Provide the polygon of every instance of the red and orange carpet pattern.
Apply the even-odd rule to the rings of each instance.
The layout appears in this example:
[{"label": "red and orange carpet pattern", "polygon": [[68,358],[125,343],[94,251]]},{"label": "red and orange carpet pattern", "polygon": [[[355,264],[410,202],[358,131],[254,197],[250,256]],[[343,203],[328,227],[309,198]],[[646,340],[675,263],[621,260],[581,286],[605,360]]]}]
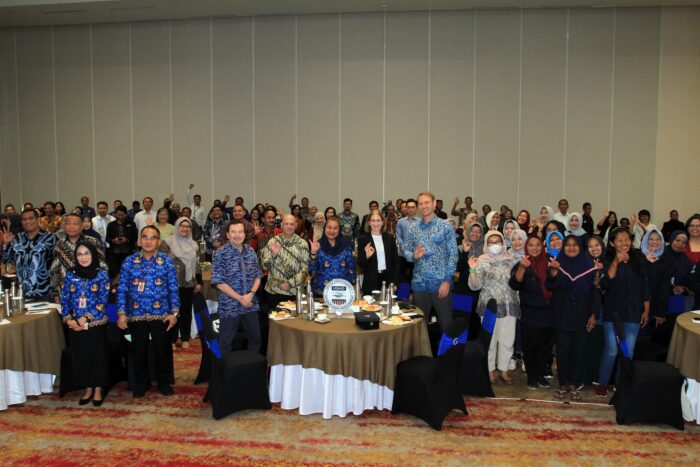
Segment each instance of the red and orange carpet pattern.
[{"label": "red and orange carpet pattern", "polygon": [[[362,415],[324,420],[319,416],[305,416],[273,406],[272,411],[244,411],[219,421],[212,420],[210,407],[201,401],[206,387],[192,385],[199,361],[199,347],[196,343],[189,349],[176,351],[176,395],[167,398],[152,390],[144,399],[133,400],[124,383],[112,390],[101,408],[79,407],[77,401],[81,394],[75,391],[60,400],[56,395],[45,395],[0,413],[0,464],[6,465],[210,465],[233,464],[237,465],[428,464],[453,465],[495,464],[526,465],[561,464],[592,465],[619,464],[673,464],[700,465],[700,427],[688,424],[684,432],[661,426],[620,426],[615,423],[613,408],[600,404],[569,404],[503,399],[467,399],[469,416],[454,411],[448,418],[441,432],[434,431],[421,421],[410,416],[393,416],[387,411],[370,411]],[[521,385],[523,397],[535,397]]]}]

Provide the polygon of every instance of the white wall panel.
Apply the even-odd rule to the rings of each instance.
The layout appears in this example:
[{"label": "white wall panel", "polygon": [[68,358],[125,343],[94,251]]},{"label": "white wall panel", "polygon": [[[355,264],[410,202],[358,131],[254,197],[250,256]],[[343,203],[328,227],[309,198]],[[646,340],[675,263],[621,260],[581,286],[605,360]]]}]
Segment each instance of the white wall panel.
[{"label": "white wall panel", "polygon": [[212,148],[211,39],[210,20],[198,20],[194,21],[172,21],[171,37],[172,41],[172,163],[173,170],[172,190],[182,195],[177,197],[179,201],[187,203],[183,193],[191,182],[199,186],[199,192],[204,192],[208,198],[221,196],[235,189],[235,184],[231,182],[221,186],[213,186]]},{"label": "white wall panel", "polygon": [[518,134],[519,110],[520,57],[520,19],[521,15],[519,11],[480,11],[477,16],[476,61],[476,109],[475,176],[474,201],[478,204],[488,203],[495,209],[502,204],[508,204],[513,210],[517,200],[519,143]]},{"label": "white wall panel", "polygon": [[131,72],[132,106],[134,181],[136,200],[150,195],[154,200],[154,207],[162,206],[163,199],[172,191],[171,122],[170,32],[169,22],[156,22],[152,23],[132,23],[131,28]]},{"label": "white wall panel", "polygon": [[289,198],[293,192],[296,166],[294,154],[295,138],[295,17],[290,17],[256,18],[254,23],[255,33],[254,63],[255,69],[255,195],[256,201],[270,202],[279,207],[286,208]]},{"label": "white wall panel", "polygon": [[351,197],[354,201],[354,212],[365,213],[370,200],[382,201],[382,186],[384,162],[383,145],[383,111],[384,107],[383,90],[384,14],[367,14],[365,15],[343,15],[341,25],[342,31],[341,56],[342,60],[340,116],[341,124],[341,170],[343,194]]},{"label": "white wall panel", "polygon": [[474,12],[436,12],[431,14],[430,120],[430,142],[429,181],[430,189],[440,198],[444,198],[445,210],[449,212],[455,196],[459,196],[461,204],[465,196],[472,194],[474,156],[473,152],[474,78]]},{"label": "white wall panel", "polygon": [[567,10],[525,10],[523,16],[522,103],[520,132],[521,136],[520,149],[518,209],[528,209],[532,217],[536,216],[541,206],[549,205],[556,209],[556,205],[563,192],[563,176],[565,139]]},{"label": "white wall panel", "polygon": [[567,117],[567,144],[564,175],[564,196],[570,201],[570,211],[579,211],[583,202],[591,202],[595,213],[599,214],[608,207],[608,182],[610,170],[610,161],[613,61],[613,30],[614,10],[599,9],[595,10],[579,10],[570,16],[569,29],[569,51]]},{"label": "white wall panel", "polygon": [[[254,204],[253,190],[254,182],[252,175],[254,164],[253,141],[253,73],[252,28],[253,20],[249,18],[234,19],[216,19],[213,23],[213,106],[214,127],[213,136],[214,152],[213,183],[218,197],[225,191],[230,192],[232,196],[242,196],[249,207]],[[205,176],[202,180],[193,180],[203,197],[203,204],[208,206],[211,202],[210,195],[204,191],[209,183],[209,178]]]},{"label": "white wall panel", "polygon": [[[55,132],[54,123],[52,28],[17,29],[17,70],[19,115],[19,139],[21,147],[20,173],[22,188],[22,200],[15,200],[16,204],[29,201],[39,204],[57,195]],[[84,183],[89,187],[89,179]]]},{"label": "white wall panel", "polygon": [[428,188],[428,116],[429,112],[428,97],[428,15],[424,13],[399,13],[386,16],[386,120],[385,197],[391,199],[413,197]]},{"label": "white wall panel", "polygon": [[298,16],[297,31],[297,68],[296,81],[297,103],[296,121],[297,133],[296,147],[292,147],[291,156],[295,157],[295,167],[297,178],[293,184],[287,184],[290,196],[295,191],[299,192],[299,198],[306,195],[317,204],[341,208],[340,199],[346,196],[347,189],[351,188],[353,180],[341,179],[339,170],[341,157],[339,144],[340,68],[339,15],[334,15]]},{"label": "white wall panel", "polygon": [[0,30],[0,186],[3,209],[5,203],[12,202],[17,203],[21,198],[21,181],[19,176],[20,150],[18,135],[17,83],[16,78],[15,29],[6,28]]},{"label": "white wall panel", "polygon": [[129,52],[129,24],[92,25],[93,102],[94,120],[95,169],[97,192],[97,197],[110,203],[118,198],[129,207],[134,199],[133,186],[131,131],[130,71]]},{"label": "white wall panel", "polygon": [[96,196],[94,172],[91,61],[91,51],[90,26],[68,26],[54,28],[55,93],[56,143],[58,167],[58,195],[68,206],[78,206],[81,196],[89,196],[92,207],[97,203]]}]

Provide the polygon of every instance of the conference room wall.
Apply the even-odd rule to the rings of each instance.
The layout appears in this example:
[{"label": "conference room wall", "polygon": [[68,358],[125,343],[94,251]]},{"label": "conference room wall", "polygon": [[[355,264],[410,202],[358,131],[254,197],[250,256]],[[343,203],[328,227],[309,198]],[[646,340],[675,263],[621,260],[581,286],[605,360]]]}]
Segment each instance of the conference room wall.
[{"label": "conference room wall", "polygon": [[[698,80],[680,75],[685,63],[697,64],[698,48],[686,40],[682,58],[670,62],[664,51],[692,27],[677,10],[635,9],[479,11],[328,15],[173,21],[1,30],[0,121],[0,181],[4,202],[59,200],[74,206],[83,192],[94,199],[131,201],[150,194],[157,202],[171,192],[182,201],[188,182],[195,183],[206,204],[227,194],[244,196],[247,206],[262,200],[285,206],[290,194],[308,195],[318,207],[337,206],[350,195],[361,213],[370,199],[393,199],[430,188],[450,206],[454,196],[473,195],[475,202],[535,209],[567,196],[576,210],[584,200],[592,202],[596,216],[608,205],[625,214],[641,207],[652,207],[671,184],[657,176],[670,149],[683,164],[697,164],[690,144],[698,126],[690,123],[680,143],[669,136],[672,111],[657,112],[658,102],[680,80]],[[667,203],[690,210],[688,197],[674,196]],[[667,138],[657,143],[657,117],[659,132]],[[659,66],[666,81],[659,84]]]}]

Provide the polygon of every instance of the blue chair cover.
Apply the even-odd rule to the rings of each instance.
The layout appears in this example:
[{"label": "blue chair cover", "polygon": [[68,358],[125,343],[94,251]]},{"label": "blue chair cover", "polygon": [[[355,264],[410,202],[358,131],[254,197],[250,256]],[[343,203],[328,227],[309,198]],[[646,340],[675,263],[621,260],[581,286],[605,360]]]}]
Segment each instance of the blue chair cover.
[{"label": "blue chair cover", "polygon": [[473,308],[473,296],[453,293],[452,297],[453,299],[453,309],[459,311],[470,313]]},{"label": "blue chair cover", "polygon": [[[203,332],[203,324],[201,320],[200,312],[194,312],[194,316],[199,335],[203,339],[207,346],[218,359],[222,359],[222,355],[218,344],[218,339],[211,339],[206,338]],[[202,313],[209,313],[208,308],[200,311]]]},{"label": "blue chair cover", "polygon": [[492,334],[495,326],[496,320],[496,313],[488,309],[485,309],[482,320],[482,328],[488,332]]},{"label": "blue chair cover", "polygon": [[468,328],[461,334],[455,338],[451,338],[443,333],[438,347],[437,356],[441,356],[446,352],[452,347],[459,344],[466,344],[468,337]]},{"label": "blue chair cover", "polygon": [[682,295],[671,295],[669,299],[668,306],[668,313],[673,314],[679,314],[685,312],[685,297]]},{"label": "blue chair cover", "polygon": [[397,290],[397,298],[398,300],[407,301],[410,297],[411,289],[410,287],[410,283],[404,282],[406,283],[400,283]]}]

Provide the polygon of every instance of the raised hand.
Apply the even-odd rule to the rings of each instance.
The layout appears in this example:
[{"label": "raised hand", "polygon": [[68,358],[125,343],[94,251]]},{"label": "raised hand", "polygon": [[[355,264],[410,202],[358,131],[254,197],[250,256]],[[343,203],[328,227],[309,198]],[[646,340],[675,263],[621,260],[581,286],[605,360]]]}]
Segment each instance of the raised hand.
[{"label": "raised hand", "polygon": [[195,185],[192,183],[190,183],[189,188],[190,189],[194,188]]},{"label": "raised hand", "polygon": [[479,258],[475,256],[471,256],[473,257],[469,258],[468,263],[470,269],[477,269],[477,268],[479,264]]},{"label": "raised hand", "polygon": [[455,197],[454,202],[455,205],[459,204],[460,199],[459,197]]},{"label": "raised hand", "polygon": [[320,249],[320,243],[318,242],[312,242],[311,245],[311,254],[317,254]]},{"label": "raised hand", "polygon": [[375,250],[372,245],[371,243],[367,243],[364,248],[366,255],[367,258],[369,258],[374,254]]},{"label": "raised hand", "polygon": [[526,269],[531,266],[531,262],[528,256],[526,254],[521,260],[519,264],[521,266]]},{"label": "raised hand", "polygon": [[549,262],[549,267],[555,269],[559,269],[560,265],[556,259],[557,258],[551,258]]},{"label": "raised hand", "polygon": [[603,269],[603,264],[598,259],[594,259],[594,267],[596,270],[600,270]]},{"label": "raised hand", "polygon": [[463,250],[464,252],[468,252],[470,250],[471,244],[467,238],[465,237],[462,241]]},{"label": "raised hand", "polygon": [[629,254],[626,252],[618,252],[616,255],[616,259],[621,263],[626,263],[629,259]]},{"label": "raised hand", "polygon": [[420,244],[415,248],[414,253],[414,257],[416,260],[421,258],[426,254],[426,250],[424,245]]},{"label": "raised hand", "polygon": [[2,235],[2,240],[3,244],[8,244],[12,242],[14,238],[14,236],[10,230],[8,229],[4,229]]},{"label": "raised hand", "polygon": [[282,248],[282,245],[274,238],[270,240],[270,248],[272,252],[272,257],[277,257],[280,252]]}]

